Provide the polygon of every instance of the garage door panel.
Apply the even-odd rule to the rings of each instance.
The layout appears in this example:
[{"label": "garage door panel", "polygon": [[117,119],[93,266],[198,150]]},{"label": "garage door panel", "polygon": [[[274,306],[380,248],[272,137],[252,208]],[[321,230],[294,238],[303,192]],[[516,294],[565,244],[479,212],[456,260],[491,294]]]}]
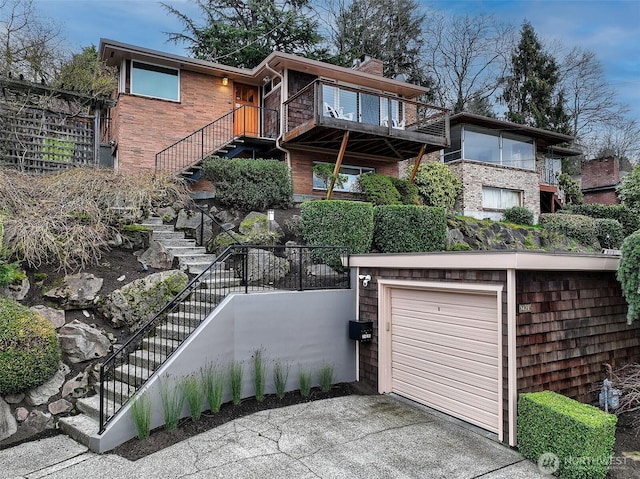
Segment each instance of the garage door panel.
[{"label": "garage door panel", "polygon": [[391,385],[393,391],[427,405],[433,407],[494,432],[499,431],[500,390],[499,349],[499,323],[496,292],[481,294],[465,290],[455,291],[425,290],[392,288],[390,292],[391,302]]}]

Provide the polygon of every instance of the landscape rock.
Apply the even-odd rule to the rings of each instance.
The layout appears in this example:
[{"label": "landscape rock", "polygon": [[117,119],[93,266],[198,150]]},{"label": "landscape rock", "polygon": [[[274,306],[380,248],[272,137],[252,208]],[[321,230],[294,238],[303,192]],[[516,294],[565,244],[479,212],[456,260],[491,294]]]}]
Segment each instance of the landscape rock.
[{"label": "landscape rock", "polygon": [[52,415],[56,415],[68,412],[73,409],[73,404],[65,399],[60,399],[53,402],[48,405],[48,410]]},{"label": "landscape rock", "polygon": [[85,372],[81,372],[73,378],[69,380],[63,385],[61,395],[63,399],[69,396],[74,398],[78,398],[86,396],[88,389],[88,374]]},{"label": "landscape rock", "polygon": [[170,269],[173,265],[173,257],[167,250],[164,245],[159,242],[152,239],[149,244],[149,248],[142,253],[138,258],[139,262],[155,269]]},{"label": "landscape rock", "polygon": [[108,354],[111,344],[108,338],[98,329],[76,320],[60,328],[58,335],[61,349],[67,356],[69,361],[73,363],[77,363],[106,356]]},{"label": "landscape rock", "polygon": [[45,297],[57,300],[65,310],[80,309],[92,307],[98,293],[102,287],[104,279],[95,277],[92,273],[78,273],[71,275],[64,276],[63,284],[44,293]]},{"label": "landscape rock", "polygon": [[9,404],[18,404],[23,401],[25,397],[25,393],[16,393],[14,394],[9,394],[4,397],[4,400]]},{"label": "landscape rock", "polygon": [[45,383],[27,392],[25,398],[27,404],[35,406],[47,403],[51,397],[59,393],[62,386],[65,380],[65,377],[70,371],[69,367],[65,364],[61,363],[58,369],[52,378]]},{"label": "landscape rock", "polygon": [[283,278],[290,270],[290,265],[287,259],[275,256],[272,252],[260,249],[249,249],[247,255],[247,278],[249,282],[259,282],[265,284],[272,284]]},{"label": "landscape rock", "polygon": [[131,332],[135,330],[155,314],[170,300],[185,287],[188,281],[187,275],[179,270],[170,270],[151,274],[144,278],[139,279],[125,285],[121,288],[114,291],[103,300],[99,308],[102,315],[116,327],[125,327]]},{"label": "landscape rock", "polygon": [[63,310],[52,308],[42,305],[38,305],[30,308],[32,310],[38,313],[46,319],[53,324],[55,329],[59,329],[60,327],[64,326],[65,322],[65,311]]},{"label": "landscape rock", "polygon": [[12,414],[10,406],[0,397],[0,441],[1,441],[11,436],[17,432],[17,424],[16,420]]},{"label": "landscape rock", "polygon": [[38,410],[32,410],[27,418],[24,422],[24,426],[30,428],[34,433],[38,433],[43,431],[47,429],[51,429],[55,428],[55,426],[52,415]]},{"label": "landscape rock", "polygon": [[22,422],[26,420],[27,419],[29,414],[29,410],[23,407],[17,407],[15,411],[15,417],[18,422]]},{"label": "landscape rock", "polygon": [[0,288],[0,296],[4,296],[17,301],[21,301],[25,298],[28,293],[30,289],[30,284],[29,280],[26,276],[19,284],[13,284]]},{"label": "landscape rock", "polygon": [[156,214],[158,216],[162,218],[164,222],[172,222],[175,218],[176,220],[176,210],[170,206],[157,209]]},{"label": "landscape rock", "polygon": [[109,239],[107,243],[111,247],[119,247],[123,245],[124,244],[124,240],[121,234],[117,232],[116,232],[113,237]]},{"label": "landscape rock", "polygon": [[306,275],[314,277],[321,279],[328,278],[334,278],[338,277],[338,273],[332,268],[328,265],[324,264],[314,264],[306,267]]},{"label": "landscape rock", "polygon": [[230,223],[237,224],[239,220],[239,219],[236,215],[231,212],[227,210],[221,210],[215,214],[215,218],[221,223]]},{"label": "landscape rock", "polygon": [[122,247],[126,249],[130,249],[135,250],[144,249],[148,248],[150,241],[151,233],[151,229],[144,229],[131,228],[122,230],[123,242]]},{"label": "landscape rock", "polygon": [[289,241],[285,244],[286,248],[285,251],[285,255],[291,264],[291,268],[297,268],[301,260],[304,267],[308,266],[312,260],[309,249],[302,247],[293,241]]},{"label": "landscape rock", "polygon": [[213,222],[212,219],[198,211],[182,209],[178,214],[175,226],[175,229],[184,231],[186,237],[200,239],[201,229],[202,224],[203,245],[213,236],[212,226]]}]

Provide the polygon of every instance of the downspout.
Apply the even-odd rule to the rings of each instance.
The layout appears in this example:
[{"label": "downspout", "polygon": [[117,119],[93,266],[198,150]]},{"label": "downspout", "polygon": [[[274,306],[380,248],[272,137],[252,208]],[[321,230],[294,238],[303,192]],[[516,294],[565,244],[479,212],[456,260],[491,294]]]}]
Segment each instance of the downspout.
[{"label": "downspout", "polygon": [[286,91],[288,94],[288,83],[286,80],[287,76],[279,73],[271,67],[270,67],[268,63],[265,63],[265,68],[273,74],[281,78],[280,87],[281,91],[280,112],[280,123],[279,134],[276,140],[276,148],[281,151],[285,152],[286,163],[291,171],[291,165],[290,152],[279,144],[284,135],[285,118],[284,117],[284,102],[288,97],[288,95],[284,95]]}]

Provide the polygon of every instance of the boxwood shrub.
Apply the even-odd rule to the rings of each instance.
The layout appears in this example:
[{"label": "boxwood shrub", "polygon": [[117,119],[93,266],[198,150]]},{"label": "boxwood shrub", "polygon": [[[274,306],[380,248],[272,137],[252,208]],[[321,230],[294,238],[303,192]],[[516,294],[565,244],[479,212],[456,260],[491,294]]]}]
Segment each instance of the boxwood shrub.
[{"label": "boxwood shrub", "polygon": [[613,249],[619,249],[624,238],[623,228],[619,221],[613,219],[599,218],[595,218],[596,236],[602,248]]},{"label": "boxwood shrub", "polygon": [[10,394],[25,391],[41,385],[53,376],[59,365],[61,354],[58,339],[53,325],[39,314],[13,300],[0,296],[0,395]]},{"label": "boxwood shrub", "polygon": [[600,249],[596,234],[595,220],[589,216],[570,214],[562,214],[544,213],[539,216],[539,224],[548,231],[559,233],[577,241],[584,246]]},{"label": "boxwood shrub", "polygon": [[289,169],[285,163],[277,160],[255,159],[228,159],[216,157],[211,157],[204,161],[203,166],[204,177],[212,182],[217,198],[222,205],[246,211],[255,210],[263,210],[270,207],[287,207],[291,202],[293,191],[292,181]]},{"label": "boxwood shrub", "polygon": [[401,197],[399,192],[392,182],[391,178],[382,174],[372,173],[361,174],[358,180],[360,190],[363,195],[365,201],[370,202],[375,205],[396,205],[401,204]]},{"label": "boxwood shrub", "polygon": [[602,411],[590,405],[580,403],[574,400],[550,391],[520,394],[518,404],[518,430],[517,435],[519,452],[525,457],[537,463],[545,453],[553,454],[559,458],[558,470],[554,474],[560,477],[574,479],[600,479],[605,477],[609,468],[615,441],[616,416]]},{"label": "boxwood shrub", "polygon": [[446,245],[446,217],[444,208],[409,205],[387,205],[385,206],[375,206],[374,211],[374,246],[379,252],[386,253],[409,252],[427,252],[444,250]]},{"label": "boxwood shrub", "polygon": [[[303,239],[308,246],[347,246],[351,254],[366,253],[370,252],[374,227],[373,218],[373,207],[370,203],[340,200],[323,200],[319,201],[304,202],[301,206],[300,222]],[[339,267],[341,264],[339,256],[334,255],[321,258],[333,267]]]},{"label": "boxwood shrub", "polygon": [[510,208],[505,209],[503,213],[505,221],[516,224],[525,225],[533,225],[534,221],[534,215],[532,211],[525,207],[519,206],[515,206]]},{"label": "boxwood shrub", "polygon": [[640,229],[640,218],[635,214],[625,205],[613,205],[591,204],[582,204],[580,205],[572,205],[567,209],[570,213],[588,216],[593,218],[614,219],[620,222],[623,228],[623,233],[625,237]]}]

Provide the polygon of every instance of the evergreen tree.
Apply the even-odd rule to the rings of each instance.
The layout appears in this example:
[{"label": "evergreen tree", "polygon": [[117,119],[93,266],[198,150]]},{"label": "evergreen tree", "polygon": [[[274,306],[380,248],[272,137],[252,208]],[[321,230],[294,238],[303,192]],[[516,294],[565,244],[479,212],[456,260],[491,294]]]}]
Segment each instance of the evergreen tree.
[{"label": "evergreen tree", "polygon": [[117,77],[117,68],[106,66],[106,64],[98,59],[98,54],[95,45],[83,48],[81,53],[74,54],[71,59],[63,64],[55,78],[54,85],[61,89],[76,91],[97,96],[98,95],[107,95],[113,92],[117,87],[118,82]]},{"label": "evergreen tree", "polygon": [[560,79],[559,69],[553,56],[545,52],[530,22],[525,22],[522,27],[520,41],[511,56],[511,63],[510,74],[507,78],[502,97],[508,108],[506,116],[508,120],[526,125],[564,133],[570,134],[569,119],[564,110],[564,92],[558,88]]}]

